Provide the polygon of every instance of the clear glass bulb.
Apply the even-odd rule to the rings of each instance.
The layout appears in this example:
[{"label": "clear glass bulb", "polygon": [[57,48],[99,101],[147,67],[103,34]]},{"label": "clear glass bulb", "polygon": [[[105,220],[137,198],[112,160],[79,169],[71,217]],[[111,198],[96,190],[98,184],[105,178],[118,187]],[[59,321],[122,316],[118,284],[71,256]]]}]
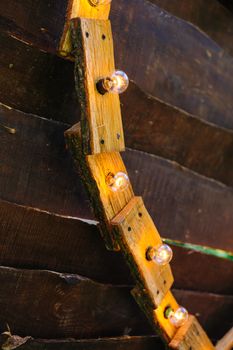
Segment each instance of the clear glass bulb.
[{"label": "clear glass bulb", "polygon": [[187,321],[188,317],[188,312],[184,307],[180,307],[174,312],[175,311],[171,311],[170,315],[168,317],[170,322],[176,327],[180,327]]},{"label": "clear glass bulb", "polygon": [[106,182],[107,184],[113,192],[122,191],[124,191],[129,185],[129,180],[128,175],[122,172],[119,172],[115,174],[115,175],[111,173],[106,177]]},{"label": "clear glass bulb", "polygon": [[159,265],[164,265],[168,264],[171,260],[173,256],[173,254],[172,250],[169,245],[164,244],[156,248],[150,247],[147,251],[146,256],[148,260],[153,260]]},{"label": "clear glass bulb", "polygon": [[88,1],[92,7],[93,6],[96,7],[96,6],[105,5],[109,4],[112,0],[88,0]]},{"label": "clear glass bulb", "polygon": [[106,92],[118,93],[119,94],[124,92],[127,88],[129,84],[129,80],[127,74],[122,71],[118,70],[114,72],[111,77],[106,77],[108,78],[103,79],[102,84]]}]

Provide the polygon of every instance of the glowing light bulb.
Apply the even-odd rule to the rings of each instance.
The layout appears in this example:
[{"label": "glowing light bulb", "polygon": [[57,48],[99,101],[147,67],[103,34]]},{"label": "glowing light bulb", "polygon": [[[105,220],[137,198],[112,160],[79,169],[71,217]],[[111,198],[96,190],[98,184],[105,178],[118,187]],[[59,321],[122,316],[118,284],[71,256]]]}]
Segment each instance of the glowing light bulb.
[{"label": "glowing light bulb", "polygon": [[187,321],[188,317],[188,312],[184,307],[180,307],[175,311],[171,311],[168,316],[170,322],[176,327],[180,327]]},{"label": "glowing light bulb", "polygon": [[107,77],[97,82],[97,91],[98,89],[99,93],[104,94],[107,92],[113,93],[117,93],[119,94],[124,92],[127,88],[129,84],[129,80],[127,75],[123,71],[119,71],[119,70],[113,73],[111,77]]},{"label": "glowing light bulb", "polygon": [[107,175],[106,180],[107,185],[108,185],[113,192],[122,191],[124,191],[129,185],[129,180],[128,175],[122,172],[119,172],[115,174],[115,175],[111,173]]},{"label": "glowing light bulb", "polygon": [[106,5],[110,3],[112,1],[110,0],[89,0],[87,1],[91,4],[90,5],[94,7],[102,5]]},{"label": "glowing light bulb", "polygon": [[153,260],[159,265],[164,265],[168,264],[171,260],[173,256],[173,254],[172,250],[169,245],[163,244],[156,249],[156,248],[150,247],[147,249],[146,256],[147,260]]}]

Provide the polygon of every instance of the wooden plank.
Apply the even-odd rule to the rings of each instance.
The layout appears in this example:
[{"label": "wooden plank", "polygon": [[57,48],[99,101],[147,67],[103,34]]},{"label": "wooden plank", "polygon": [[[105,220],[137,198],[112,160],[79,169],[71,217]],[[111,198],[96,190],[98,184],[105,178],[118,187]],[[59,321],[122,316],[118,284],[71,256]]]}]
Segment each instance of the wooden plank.
[{"label": "wooden plank", "polygon": [[230,186],[233,186],[233,132],[202,121],[198,118],[179,109],[158,100],[144,93],[138,86],[131,82],[127,90],[121,97],[123,122],[125,132],[126,144],[128,147],[154,154],[175,161],[184,166],[208,177],[213,178]]},{"label": "wooden plank", "polygon": [[231,328],[223,338],[219,340],[217,344],[216,345],[216,349],[219,350],[231,350],[233,346],[233,328]]},{"label": "wooden plank", "polygon": [[185,324],[179,328],[171,342],[170,341],[169,347],[173,349],[186,350],[194,349],[207,350],[213,350],[215,349],[208,337],[204,331],[195,317],[190,315],[189,318]]},{"label": "wooden plank", "polygon": [[[62,272],[76,273],[106,284],[133,285],[133,280],[122,256],[114,252],[107,251],[98,230],[96,221],[83,222],[81,218],[74,218],[61,215],[55,215],[51,213],[6,202],[0,200],[0,220],[1,224],[0,231],[0,265],[31,269],[44,269]],[[233,265],[231,261],[177,247],[173,247],[172,270],[175,277],[175,288],[206,292],[210,291],[217,294],[233,294],[232,278],[233,270]],[[195,313],[203,302],[196,297],[197,303],[193,307],[190,313]],[[187,299],[181,300],[181,305],[186,305],[190,308],[189,302],[192,298],[191,296]],[[216,309],[220,302],[215,300],[212,307]],[[204,323],[211,325],[212,321],[209,317]],[[201,311],[203,320],[206,314]],[[222,304],[219,309],[225,308]],[[218,283],[215,282],[218,275]],[[181,299],[180,295],[176,296]]]},{"label": "wooden plank", "polygon": [[124,191],[118,192],[113,192],[106,183],[106,179],[109,173],[114,174],[121,172],[127,174],[127,171],[121,157],[119,153],[115,152],[110,153],[105,153],[91,156],[87,156],[86,160],[91,173],[98,187],[99,191],[100,200],[104,208],[107,220],[110,221],[123,209],[133,196],[133,190],[130,182],[128,186]]},{"label": "wooden plank", "polygon": [[69,56],[72,50],[72,46],[70,32],[70,20],[78,17],[95,19],[102,20],[107,20],[110,10],[110,3],[103,6],[92,6],[88,0],[71,0],[67,1],[68,5],[66,15],[66,21],[63,34],[60,42],[58,51],[60,55],[65,56]]},{"label": "wooden plank", "polygon": [[173,283],[173,278],[170,267],[170,265],[160,266],[153,262],[146,259],[146,253],[148,248],[151,247],[157,248],[163,243],[160,236],[142,201],[141,197],[134,197],[122,211],[111,221],[112,225],[116,226],[116,234],[117,240],[125,256],[137,284],[141,284],[141,288],[145,289],[148,296],[153,306],[156,307],[160,304],[164,296],[171,287]]},{"label": "wooden plank", "polygon": [[[103,338],[87,340],[66,339],[62,340],[56,339],[52,340],[40,339],[29,339],[24,343],[20,346],[20,350],[81,350],[119,350],[123,348],[127,350],[163,350],[164,346],[159,338],[155,336],[123,336],[125,337],[107,338]],[[24,338],[17,337],[17,340],[14,335],[6,342],[3,344],[17,344],[24,341]]]},{"label": "wooden plank", "polygon": [[0,267],[0,304],[1,308],[0,323],[0,329],[1,333],[6,330],[6,324],[8,324],[11,330],[16,334],[20,336],[27,334],[39,338],[64,338],[68,337],[79,338],[89,338],[114,336],[133,335],[150,333],[150,328],[144,318],[130,294],[130,288],[99,284],[80,276],[67,273],[55,273],[50,271],[32,270],[21,270],[4,267]]},{"label": "wooden plank", "polygon": [[181,0],[175,0],[171,1],[167,0],[149,0],[154,4],[176,16],[181,18],[196,25],[215,41],[226,51],[232,54],[233,52],[233,48],[232,37],[233,33],[232,14],[217,1],[213,0],[193,0],[189,1]]},{"label": "wooden plank", "polygon": [[99,80],[112,75],[115,69],[111,26],[109,21],[84,19],[84,18],[72,21],[72,32],[74,48],[76,51],[75,71],[76,81],[76,89],[78,94],[81,107],[81,123],[84,152],[88,154],[94,154],[103,152],[124,151],[124,140],[119,98],[119,94],[111,93],[101,94],[97,91],[96,84]]},{"label": "wooden plank", "polygon": [[[68,153],[65,149],[63,134],[67,127],[64,123],[58,123],[22,113],[1,106],[1,123],[16,128],[16,135],[10,135],[1,129],[1,147],[0,151],[1,167],[0,177],[1,189],[1,198],[7,201],[32,207],[63,215],[91,219],[95,219],[89,208],[87,197],[81,185],[80,177],[76,175],[72,168],[72,164]],[[232,220],[231,209],[233,205],[233,197],[232,190],[227,187],[203,177],[166,160],[137,151],[128,150],[123,155],[135,192],[142,195],[152,217],[162,236],[180,241],[220,248],[228,251],[232,249]],[[164,220],[164,212],[168,214]]]},{"label": "wooden plank", "polygon": [[[128,75],[138,86],[149,94],[199,117],[206,121],[232,129],[233,125],[232,112],[233,103],[231,93],[233,86],[232,74],[233,60],[231,56],[227,54],[213,41],[194,26],[174,16],[169,15],[150,2],[142,0],[132,0],[126,1],[121,0],[112,3],[110,19],[112,24],[116,56],[116,63],[122,70],[126,71]],[[118,16],[120,7],[123,11]]]},{"label": "wooden plank", "polygon": [[99,221],[102,234],[107,248],[111,250],[118,250],[119,248],[115,241],[111,231],[110,221],[130,200],[134,196],[130,181],[127,188],[123,191],[113,192],[107,184],[107,179],[110,174],[116,175],[119,172],[127,173],[123,162],[119,153],[117,152],[98,154],[84,157],[82,146],[83,144],[81,134],[80,124],[76,124],[65,133],[67,145],[72,155],[75,164],[83,181],[83,183],[87,190],[91,201],[94,212]]}]

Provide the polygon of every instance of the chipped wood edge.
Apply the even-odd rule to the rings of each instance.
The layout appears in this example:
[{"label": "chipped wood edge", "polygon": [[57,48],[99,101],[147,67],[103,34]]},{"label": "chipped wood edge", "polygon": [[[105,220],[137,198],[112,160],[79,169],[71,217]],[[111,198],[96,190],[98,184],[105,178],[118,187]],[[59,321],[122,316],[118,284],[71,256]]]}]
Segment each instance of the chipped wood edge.
[{"label": "chipped wood edge", "polygon": [[99,227],[102,238],[103,237],[107,250],[119,251],[119,246],[116,242],[112,235],[110,225],[108,224],[103,206],[99,198],[100,198],[99,190],[87,164],[85,156],[83,154],[82,142],[81,127],[79,122],[65,132],[65,138],[67,146],[72,156],[74,163],[76,169],[80,176],[91,201],[91,206],[93,210],[95,215],[99,221]]},{"label": "chipped wood edge", "polygon": [[69,0],[68,2],[63,33],[57,51],[60,56],[69,60],[74,61],[74,57],[71,36],[70,21],[75,18],[81,17],[85,18],[102,19],[108,19],[110,11],[110,4],[103,6],[98,7],[94,7],[89,4],[88,0]]}]

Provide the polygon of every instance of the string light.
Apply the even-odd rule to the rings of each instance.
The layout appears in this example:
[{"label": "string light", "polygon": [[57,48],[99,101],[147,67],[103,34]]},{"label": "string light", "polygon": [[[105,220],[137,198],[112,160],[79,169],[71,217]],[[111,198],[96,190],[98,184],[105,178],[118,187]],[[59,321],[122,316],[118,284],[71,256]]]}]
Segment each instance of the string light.
[{"label": "string light", "polygon": [[120,192],[125,190],[129,185],[129,179],[127,175],[123,172],[119,172],[115,174],[115,175],[111,173],[108,174],[106,178],[106,182],[110,189],[114,192],[120,191]]},{"label": "string light", "polygon": [[119,94],[124,92],[127,88],[129,84],[129,80],[127,75],[123,71],[117,70],[109,77],[104,78],[98,81],[97,84],[97,91],[98,89],[99,93],[104,94],[107,92],[112,93],[117,93]]},{"label": "string light", "polygon": [[150,247],[147,249],[146,256],[147,260],[151,260],[155,261],[158,265],[164,265],[168,264],[171,260],[173,256],[173,254],[172,250],[169,245],[164,244],[158,247],[159,248]]},{"label": "string light", "polygon": [[188,318],[188,312],[184,307],[180,307],[175,311],[171,309],[173,308],[168,307],[165,311],[165,318],[168,318],[171,324],[175,326],[177,328],[181,327],[187,320]]},{"label": "string light", "polygon": [[110,3],[112,1],[110,0],[89,0],[87,1],[91,4],[90,5],[94,7],[102,5],[106,5]]}]

